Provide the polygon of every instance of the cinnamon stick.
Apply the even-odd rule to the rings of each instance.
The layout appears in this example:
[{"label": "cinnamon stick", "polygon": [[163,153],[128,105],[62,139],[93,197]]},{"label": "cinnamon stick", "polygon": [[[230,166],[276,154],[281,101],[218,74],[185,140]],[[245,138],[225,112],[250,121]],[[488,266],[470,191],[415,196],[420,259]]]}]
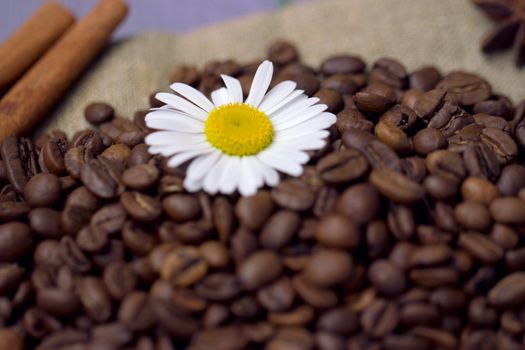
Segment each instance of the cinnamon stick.
[{"label": "cinnamon stick", "polygon": [[3,141],[6,137],[14,135],[18,136],[28,132],[43,118],[65,93],[67,89],[103,48],[114,30],[124,18],[127,12],[127,6],[123,0],[101,0],[97,6],[84,18],[76,24],[56,42],[56,43],[7,93],[0,102],[0,141]]},{"label": "cinnamon stick", "polygon": [[72,25],[75,19],[71,12],[56,2],[46,2],[15,32],[0,46],[0,95],[13,85],[20,76]]}]

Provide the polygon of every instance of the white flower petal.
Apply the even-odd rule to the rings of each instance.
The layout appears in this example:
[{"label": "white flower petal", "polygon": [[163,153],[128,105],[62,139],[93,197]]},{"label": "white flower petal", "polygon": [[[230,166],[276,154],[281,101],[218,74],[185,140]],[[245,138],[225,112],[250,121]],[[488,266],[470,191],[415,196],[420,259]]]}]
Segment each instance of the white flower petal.
[{"label": "white flower petal", "polygon": [[258,109],[265,113],[271,108],[275,106],[282,101],[293,92],[296,86],[296,83],[292,81],[283,81],[271,89],[264,97]]},{"label": "white flower petal", "polygon": [[177,143],[185,143],[187,144],[204,142],[206,139],[204,134],[187,133],[171,131],[159,131],[148,134],[145,138],[145,143],[151,146],[166,145],[171,145]]},{"label": "white flower petal", "polygon": [[226,88],[222,87],[212,92],[211,95],[212,100],[215,106],[218,107],[225,104],[231,103],[231,102],[228,91]]},{"label": "white flower petal", "polygon": [[281,108],[285,108],[288,104],[293,102],[297,99],[305,99],[308,97],[305,95],[303,90],[295,90],[285,98],[281,101],[270,108],[265,112],[271,120],[273,118],[275,114],[279,112]]},{"label": "white flower petal", "polygon": [[234,78],[227,75],[221,75],[222,78],[227,88],[230,99],[231,102],[236,103],[242,103],[243,101],[243,94],[241,85],[239,80]]},{"label": "white flower petal", "polygon": [[213,149],[208,142],[202,142],[200,143],[183,143],[167,145],[153,146],[149,148],[150,153],[156,153],[160,154],[164,156],[170,156],[180,152],[191,151],[204,150]]},{"label": "white flower petal", "polygon": [[286,157],[294,162],[298,163],[303,164],[307,163],[310,158],[309,157],[306,153],[301,151],[301,150],[289,148],[274,143],[271,147],[265,150],[270,153],[274,153],[284,156],[282,157]]},{"label": "white flower petal", "polygon": [[327,106],[323,104],[317,104],[312,106],[290,118],[284,121],[279,122],[275,122],[274,125],[275,130],[281,130],[286,129],[292,127],[316,117],[326,110]]},{"label": "white flower petal", "polygon": [[290,140],[285,140],[279,141],[279,146],[284,147],[289,149],[304,150],[302,151],[311,150],[315,150],[323,148],[326,144],[326,139],[313,139],[308,136],[308,137],[292,139]]},{"label": "white flower petal", "polygon": [[183,182],[183,185],[185,189],[189,192],[193,193],[198,191],[202,189],[202,179],[195,179],[188,176],[187,175]]},{"label": "white flower petal", "polygon": [[210,100],[201,92],[194,88],[186,84],[176,82],[170,86],[170,88],[184,97],[207,112],[210,112],[214,107]]},{"label": "white flower petal", "polygon": [[292,176],[300,176],[303,171],[303,167],[297,162],[295,162],[287,156],[279,154],[280,153],[270,151],[267,149],[258,154],[258,158],[265,164],[277,170]]},{"label": "white flower petal", "polygon": [[167,165],[174,168],[179,166],[184,163],[198,156],[209,153],[213,152],[213,148],[207,148],[209,149],[204,149],[190,150],[179,153],[173,156],[168,160]]},{"label": "white flower petal", "polygon": [[315,104],[320,100],[316,97],[306,98],[306,95],[303,95],[305,98],[300,98],[293,101],[289,104],[274,114],[271,119],[273,124],[275,125],[279,124],[288,120],[302,113]]},{"label": "white flower petal", "polygon": [[207,192],[211,194],[215,194],[219,191],[220,185],[220,179],[224,170],[226,164],[229,158],[225,155],[222,155],[218,161],[217,161],[213,167],[206,175],[203,182],[203,189]]},{"label": "white flower petal", "polygon": [[164,111],[157,110],[159,111],[154,111],[147,114],[145,120],[147,127],[154,129],[166,130],[190,133],[204,133],[204,123],[198,120],[194,119],[173,111],[163,110]]},{"label": "white flower petal", "polygon": [[228,157],[228,162],[226,163],[220,179],[220,192],[224,194],[230,194],[234,192],[237,186],[240,175],[240,157],[234,157]]},{"label": "white flower petal", "polygon": [[249,161],[247,157],[242,157],[240,160],[241,168],[239,169],[241,174],[239,179],[239,183],[238,187],[239,191],[242,196],[249,196],[254,195],[257,191],[256,179],[255,170]]},{"label": "white flower petal", "polygon": [[181,97],[174,94],[161,92],[155,95],[156,99],[167,104],[176,109],[186,113],[190,116],[199,120],[204,121],[207,116],[207,112],[201,108],[185,99]]},{"label": "white flower petal", "polygon": [[208,172],[215,164],[221,156],[221,151],[216,150],[209,154],[204,155],[197,158],[190,164],[186,172],[186,176],[196,179],[203,179]]},{"label": "white flower petal", "polygon": [[272,167],[264,163],[260,160],[258,156],[254,157],[259,165],[261,172],[264,181],[267,185],[272,187],[277,185],[279,182],[279,175],[277,171]]},{"label": "white flower petal", "polygon": [[249,164],[253,169],[253,173],[255,177],[255,183],[257,187],[258,188],[263,186],[264,184],[263,171],[262,167],[263,167],[262,163],[259,162],[256,156],[247,156],[245,157],[244,157]]},{"label": "white flower petal", "polygon": [[249,104],[257,108],[261,102],[263,98],[266,93],[271,81],[273,73],[273,64],[269,61],[265,60],[258,68],[255,74],[251,87],[250,91],[245,103]]},{"label": "white flower petal", "polygon": [[301,138],[310,137],[313,139],[320,139],[328,137],[330,135],[329,131],[325,130],[298,130],[295,128],[292,128],[281,131],[275,132],[274,142],[280,142],[286,140],[291,140]]}]

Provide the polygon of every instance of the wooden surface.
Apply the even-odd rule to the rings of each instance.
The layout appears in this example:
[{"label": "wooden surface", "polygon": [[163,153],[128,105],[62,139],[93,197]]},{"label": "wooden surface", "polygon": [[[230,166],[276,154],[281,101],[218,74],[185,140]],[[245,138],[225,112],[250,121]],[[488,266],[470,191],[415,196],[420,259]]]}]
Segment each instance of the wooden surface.
[{"label": "wooden surface", "polygon": [[[115,36],[122,37],[146,31],[184,32],[208,24],[256,12],[273,10],[291,3],[301,3],[309,0],[127,0],[130,10],[128,17]],[[11,33],[46,0],[0,0],[0,43]],[[78,16],[84,16],[99,0],[57,0],[73,11]]]}]

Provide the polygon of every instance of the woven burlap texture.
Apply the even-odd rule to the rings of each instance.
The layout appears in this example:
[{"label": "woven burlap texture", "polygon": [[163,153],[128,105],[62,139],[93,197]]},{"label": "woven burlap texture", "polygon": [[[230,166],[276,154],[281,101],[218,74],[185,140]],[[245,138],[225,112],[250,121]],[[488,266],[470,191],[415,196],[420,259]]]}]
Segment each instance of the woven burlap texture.
[{"label": "woven burlap texture", "polygon": [[525,97],[525,72],[514,68],[509,52],[490,57],[483,56],[479,50],[479,42],[482,35],[492,24],[467,0],[321,0],[303,5],[291,6],[281,11],[259,14],[212,26],[182,35],[148,33],[124,40],[110,46],[98,61],[81,78],[46,121],[41,130],[62,129],[70,134],[75,131],[87,126],[83,118],[83,109],[90,101],[107,101],[115,107],[119,115],[131,117],[134,111],[148,107],[148,95],[155,90],[168,88],[170,71],[178,64],[194,64],[200,67],[208,60],[234,58],[241,62],[247,62],[264,56],[268,45],[276,38],[286,38],[296,43],[304,60],[310,64],[317,65],[326,57],[337,53],[348,52],[359,55],[367,62],[386,56],[398,59],[410,70],[429,64],[435,65],[444,72],[459,69],[463,69],[478,73],[490,81],[496,92],[506,94],[516,102]]}]

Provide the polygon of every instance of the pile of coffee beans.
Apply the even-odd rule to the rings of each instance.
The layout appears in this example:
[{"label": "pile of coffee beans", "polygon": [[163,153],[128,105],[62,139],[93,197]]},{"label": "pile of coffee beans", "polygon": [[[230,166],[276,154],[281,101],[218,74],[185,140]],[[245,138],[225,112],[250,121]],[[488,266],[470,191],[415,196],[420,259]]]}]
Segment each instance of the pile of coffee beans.
[{"label": "pile of coffee beans", "polygon": [[[283,178],[278,187],[261,189],[255,196],[247,197],[185,193],[182,184],[186,167],[168,168],[163,157],[149,155],[143,138],[149,131],[143,120],[147,110],[137,112],[131,120],[119,116],[110,105],[96,102],[85,108],[85,117],[95,128],[76,133],[70,140],[59,130],[35,139],[8,137],[0,149],[0,350],[40,349],[233,350],[339,350],[524,349],[525,340],[525,102],[515,107],[507,97],[494,93],[486,80],[461,70],[444,75],[432,66],[409,72],[395,59],[381,58],[368,67],[360,57],[346,54],[328,58],[317,69],[303,64],[294,45],[281,41],[269,46],[268,57],[277,66],[273,84],[290,78],[310,96],[316,96],[338,117],[325,148],[313,153],[300,178]],[[221,86],[220,73],[239,77],[246,95],[259,62],[243,65],[230,60],[209,62],[202,71],[190,66],[177,67],[171,80],[191,84],[207,94]]]}]

